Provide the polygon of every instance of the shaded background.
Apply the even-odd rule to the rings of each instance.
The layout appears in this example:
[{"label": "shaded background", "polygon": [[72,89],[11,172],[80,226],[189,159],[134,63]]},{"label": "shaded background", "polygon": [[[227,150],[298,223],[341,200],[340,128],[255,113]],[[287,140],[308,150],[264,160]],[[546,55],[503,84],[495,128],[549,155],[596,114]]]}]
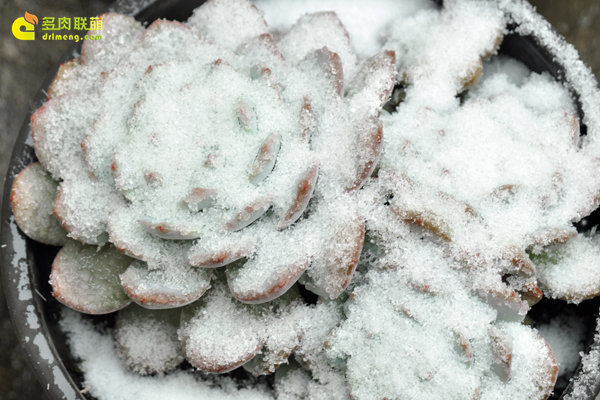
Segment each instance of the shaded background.
[{"label": "shaded background", "polygon": [[[48,1],[38,0],[0,0],[0,168],[0,174],[2,187],[13,144],[22,123],[32,108],[30,101],[42,83],[47,73],[60,57],[73,43],[66,41],[37,41],[29,42],[16,40],[10,32],[12,21],[27,11],[40,16],[71,17],[90,17],[108,9],[112,0],[97,0],[93,1],[79,0]],[[596,0],[531,0],[541,14],[545,16],[579,51],[583,60],[590,66],[596,76],[600,76],[600,2]],[[43,398],[43,392],[29,368],[11,325],[3,294],[0,292],[0,400],[34,400]],[[119,0],[120,6],[131,7],[141,0]]]}]

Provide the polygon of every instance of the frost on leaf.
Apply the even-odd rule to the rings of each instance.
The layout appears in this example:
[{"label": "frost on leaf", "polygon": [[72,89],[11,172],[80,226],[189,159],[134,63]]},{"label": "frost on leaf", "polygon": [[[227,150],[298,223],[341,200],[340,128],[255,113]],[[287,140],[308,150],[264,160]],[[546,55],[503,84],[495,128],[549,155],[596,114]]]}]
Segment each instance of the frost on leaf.
[{"label": "frost on leaf", "polygon": [[356,57],[351,45],[348,33],[335,12],[326,12],[307,14],[298,20],[294,26],[280,39],[279,44],[285,57],[289,60],[295,63],[299,61],[310,52],[325,46],[332,52],[339,54],[343,69],[343,76],[350,77],[354,75],[356,68]]},{"label": "frost on leaf", "polygon": [[545,294],[553,298],[557,298],[571,302],[578,303],[584,300],[595,297],[600,293],[600,276],[598,272],[600,256],[600,251],[597,235],[589,236],[579,234],[563,244],[558,244],[546,248],[538,254],[532,254],[532,261],[536,264],[539,283]]},{"label": "frost on leaf", "polygon": [[193,302],[202,296],[210,286],[211,272],[206,270],[194,268],[186,265],[184,260],[180,258],[176,260],[147,264],[136,259],[120,276],[120,281],[127,295],[137,303],[143,307],[151,309],[160,309],[180,307]]},{"label": "frost on leaf", "polygon": [[264,344],[264,337],[258,315],[252,312],[249,307],[234,300],[223,286],[219,285],[212,289],[206,296],[183,311],[182,324],[180,335],[186,359],[195,367],[203,371],[215,373],[225,373],[247,362],[260,352]]},{"label": "frost on leaf", "polygon": [[67,241],[66,233],[52,212],[52,208],[58,185],[39,163],[33,163],[20,172],[16,177],[11,188],[10,201],[16,223],[26,235],[37,241],[51,245],[62,245]]},{"label": "frost on leaf", "polygon": [[94,246],[84,245],[70,239],[54,259],[50,276],[53,296],[62,303],[80,312],[91,314],[106,314],[120,309],[132,302],[121,286],[119,276],[129,265],[132,261],[129,257],[122,255],[111,245],[106,245],[99,249]]},{"label": "frost on leaf", "polygon": [[135,305],[131,305],[117,313],[114,332],[115,344],[120,357],[131,371],[144,375],[170,372],[178,366],[184,359],[183,354],[177,332],[180,321],[180,310],[148,310]]},{"label": "frost on leaf", "polygon": [[254,37],[267,32],[267,26],[261,13],[254,4],[247,0],[209,0],[201,7],[197,8],[187,22],[191,26],[198,30],[203,37],[218,44],[228,48],[234,49],[244,42]]}]

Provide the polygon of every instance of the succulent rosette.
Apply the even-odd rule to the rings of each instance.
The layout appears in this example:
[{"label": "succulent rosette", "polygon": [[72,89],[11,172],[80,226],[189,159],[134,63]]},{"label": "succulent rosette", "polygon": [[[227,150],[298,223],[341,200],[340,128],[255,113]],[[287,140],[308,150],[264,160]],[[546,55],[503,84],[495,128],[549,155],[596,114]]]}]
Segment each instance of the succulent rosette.
[{"label": "succulent rosette", "polygon": [[[424,10],[389,28],[385,46],[403,55],[397,61],[398,75],[402,82],[403,101],[382,118],[386,133],[379,172],[382,194],[390,196],[389,204],[397,218],[426,235],[446,244],[448,256],[471,267],[478,292],[507,304],[524,318],[529,306],[542,299],[542,290],[550,297],[576,302],[596,296],[600,291],[594,235],[578,233],[574,225],[598,208],[600,187],[596,180],[584,178],[585,172],[598,169],[597,137],[580,126],[576,102],[567,87],[549,74],[533,72],[520,62],[505,56],[489,57],[495,53],[512,20],[507,4],[491,7],[488,2],[449,2],[440,10]],[[446,43],[464,43],[459,54],[440,52],[440,37]],[[427,35],[413,27],[424,24],[430,27]]]},{"label": "succulent rosette", "polygon": [[[56,299],[84,313],[100,314],[116,311],[133,301],[147,309],[177,308],[196,302],[210,287],[214,268],[225,267],[216,290],[206,300],[189,307],[181,333],[184,344],[199,342],[199,323],[194,323],[215,300],[232,303],[223,309],[226,322],[238,326],[253,314],[274,315],[273,306],[259,312],[238,303],[264,303],[283,295],[299,279],[316,294],[334,300],[349,285],[362,248],[365,233],[364,220],[352,198],[374,171],[381,149],[382,129],[378,116],[395,83],[394,53],[386,50],[358,64],[345,28],[332,11],[305,15],[275,42],[258,8],[244,0],[211,0],[198,9],[186,23],[158,20],[145,28],[132,18],[117,14],[102,15],[104,41],[85,41],[80,56],[60,66],[46,101],[31,117],[34,146],[39,162],[16,177],[12,204],[20,227],[33,238],[52,245],[66,243],[54,261],[50,279]],[[195,366],[211,372],[224,372],[253,358],[266,344],[277,354],[283,345],[269,344],[269,335],[246,327],[240,331],[253,345],[243,349],[236,347],[217,362],[208,347],[184,345],[185,355]],[[157,372],[155,368],[132,363],[139,371]],[[31,203],[40,210],[44,218],[32,217]],[[233,345],[239,341],[231,337],[222,339]],[[130,320],[141,312],[126,312]],[[158,311],[148,317],[161,319]],[[225,285],[236,299],[226,294]],[[287,355],[294,349],[286,344]]]},{"label": "succulent rosette", "polygon": [[[382,203],[376,191],[371,192],[378,201],[368,201],[363,204],[369,211],[368,230],[369,234],[349,295],[340,302],[321,302],[309,311],[314,324],[304,323],[303,337],[294,353],[294,362],[278,369],[275,375],[275,392],[278,398],[291,399],[392,398],[401,394],[407,398],[491,399],[508,397],[513,398],[548,399],[558,376],[558,362],[548,343],[533,328],[522,323],[518,310],[511,308],[511,303],[500,297],[490,301],[494,294],[476,290],[477,282],[483,281],[483,273],[473,279],[473,270],[464,262],[449,258],[446,243],[428,239],[410,224],[398,221],[393,207]],[[488,271],[488,276],[493,277],[494,271]],[[376,185],[370,185],[365,195]]]},{"label": "succulent rosette", "polygon": [[[512,318],[495,304],[490,303],[471,290],[472,274],[464,266],[448,257],[444,245],[427,240],[420,240],[421,235],[406,225],[375,222],[369,225],[370,245],[364,252],[359,269],[364,273],[344,305],[342,321],[327,334],[321,356],[342,373],[352,398],[389,398],[401,392],[408,398],[431,398],[476,399],[513,398],[546,399],[551,393],[557,378],[558,364],[548,344],[535,330]],[[371,221],[394,217],[394,212],[388,207],[374,208]],[[370,366],[368,373],[364,368],[365,364]]]}]

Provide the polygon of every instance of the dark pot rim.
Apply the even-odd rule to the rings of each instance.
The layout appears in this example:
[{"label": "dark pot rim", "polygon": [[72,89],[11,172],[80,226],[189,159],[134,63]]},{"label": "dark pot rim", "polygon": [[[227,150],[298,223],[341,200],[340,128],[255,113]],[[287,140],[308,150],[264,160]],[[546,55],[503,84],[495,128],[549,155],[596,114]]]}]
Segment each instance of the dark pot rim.
[{"label": "dark pot rim", "polygon": [[[69,352],[65,337],[58,327],[60,305],[52,296],[47,280],[51,261],[58,248],[42,245],[26,237],[16,226],[9,201],[10,191],[16,174],[35,159],[32,144],[29,113],[20,130],[14,147],[5,181],[0,226],[0,251],[1,281],[13,325],[30,364],[49,399],[85,399],[90,397],[81,393],[79,388],[83,378]],[[579,71],[568,71],[566,65],[571,59],[560,56],[562,37],[546,23],[548,31],[538,36],[530,32],[514,33],[518,25],[509,26],[512,32],[505,36],[499,52],[520,60],[535,72],[547,71],[567,86],[573,93],[576,100],[580,117],[584,117],[586,110],[590,108],[586,99],[581,100],[584,86],[578,84],[576,79],[583,79],[588,86],[597,86],[595,79],[589,70],[583,74]],[[205,0],[162,0],[153,3],[135,15],[139,21],[150,22],[158,18],[184,20]],[[600,371],[588,371],[580,361],[574,376],[560,398],[567,400],[575,391],[586,395],[579,400],[594,400],[600,389]],[[50,72],[32,102],[34,110],[46,100],[46,92],[61,63],[71,59],[74,50],[79,51],[80,45],[75,45],[60,60]],[[587,352],[600,352],[600,335],[594,335],[593,325],[589,335],[589,346]],[[599,301],[587,302],[586,311],[597,316]],[[522,3],[523,8],[529,7],[539,21],[544,21],[528,4]],[[576,54],[577,67],[584,66]],[[586,134],[587,127],[582,124],[582,134]],[[566,50],[575,51],[568,44]],[[600,215],[599,209],[593,213]]]}]

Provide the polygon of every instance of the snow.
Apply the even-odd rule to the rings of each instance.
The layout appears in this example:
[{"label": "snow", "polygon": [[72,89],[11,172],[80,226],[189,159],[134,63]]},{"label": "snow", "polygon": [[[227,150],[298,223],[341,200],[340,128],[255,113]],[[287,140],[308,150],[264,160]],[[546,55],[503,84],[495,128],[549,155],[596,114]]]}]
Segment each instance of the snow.
[{"label": "snow", "polygon": [[89,321],[83,320],[81,316],[73,312],[65,310],[62,320],[62,329],[69,333],[71,350],[81,359],[83,369],[87,372],[84,383],[86,389],[100,400],[128,400],[139,397],[151,400],[166,399],[170,398],[184,400],[201,398],[206,399],[233,400],[238,399],[251,400],[268,399],[273,398],[267,393],[265,388],[247,388],[237,389],[232,381],[223,380],[220,385],[215,386],[210,380],[204,380],[199,376],[189,372],[179,371],[160,377],[145,377],[128,371],[121,361],[118,356],[111,336],[98,331]]},{"label": "snow", "polygon": [[350,40],[358,54],[363,57],[372,55],[380,50],[383,38],[382,27],[412,15],[417,12],[424,9],[432,9],[436,7],[434,1],[423,1],[411,0],[399,2],[392,0],[381,0],[370,2],[368,14],[364,10],[364,3],[359,0],[330,0],[326,1],[312,0],[296,0],[283,3],[276,0],[258,0],[254,3],[261,9],[270,28],[276,31],[284,31],[294,24],[298,18],[307,13],[335,10],[341,21],[348,31]]},{"label": "snow", "polygon": [[564,387],[572,375],[580,360],[581,354],[585,349],[584,343],[585,337],[585,324],[575,315],[568,315],[558,317],[545,324],[538,326],[538,332],[548,343],[551,347],[559,364],[559,369],[558,376],[559,382]]},{"label": "snow", "polygon": [[[108,241],[136,260],[125,273],[104,272],[102,279],[120,283],[136,302],[152,309],[185,306],[177,340],[171,326],[164,348],[135,342],[153,332],[151,318],[119,329],[130,368],[144,372],[169,370],[181,360],[180,349],[193,366],[208,372],[224,372],[253,358],[248,371],[273,370],[295,349],[298,363],[276,377],[275,392],[282,398],[426,398],[545,398],[552,390],[559,369],[549,346],[535,330],[521,323],[541,285],[546,295],[577,302],[597,294],[597,237],[574,234],[571,224],[596,209],[600,187],[586,172],[597,169],[600,126],[596,82],[570,46],[558,39],[528,4],[515,0],[490,1],[448,0],[442,9],[429,2],[378,0],[366,11],[362,2],[282,2],[257,0],[258,8],[241,0],[210,0],[185,23],[158,20],[145,29],[129,18],[108,14],[104,25],[120,33],[117,41],[84,46],[80,59],[62,67],[49,99],[32,117],[33,142],[41,163],[61,184],[54,210],[72,238],[94,245]],[[269,398],[266,387],[235,388],[229,378],[212,379],[180,370],[151,378],[131,375],[119,361],[109,331],[99,332],[78,315],[66,312],[63,323],[75,355],[81,359],[89,391],[100,399],[178,397]],[[566,86],[547,73],[533,73],[517,61],[495,54],[510,22],[519,22],[518,33],[534,33],[566,69]],[[565,371],[578,360],[552,323],[544,332]],[[283,307],[297,280],[324,297],[314,307],[292,301],[290,308]],[[403,85],[403,100],[381,112],[382,102],[392,93],[394,78]],[[595,351],[584,357],[584,372],[594,375]],[[79,301],[92,289],[70,283]],[[212,268],[242,258],[211,278]],[[210,201],[190,199],[193,193],[210,193]],[[581,123],[588,127],[586,137],[579,137]],[[151,359],[149,347],[160,348]],[[578,116],[577,99],[585,112]]]},{"label": "snow", "polygon": [[[594,337],[594,345],[592,345],[587,354],[583,354],[581,359],[582,371],[572,382],[572,389],[570,393],[565,396],[565,400],[574,400],[583,398],[593,396],[593,391],[600,375],[600,370],[598,367],[600,364],[600,350],[597,345],[600,341],[600,337],[597,327]],[[599,321],[596,321],[598,328]]]},{"label": "snow", "polygon": [[155,311],[135,306],[131,306],[118,313],[114,334],[115,342],[119,355],[131,371],[144,375],[148,374],[167,373],[177,367],[184,360],[177,332],[180,320],[180,310]]},{"label": "snow", "polygon": [[53,290],[53,296],[64,304],[81,312],[93,314],[106,314],[120,309],[128,305],[131,301],[121,286],[118,276],[129,266],[131,259],[117,251],[114,247],[109,245],[101,248],[82,244],[73,240],[69,240],[55,258],[50,276],[50,280]]},{"label": "snow", "polygon": [[538,256],[533,255],[541,261],[537,263],[539,281],[547,295],[554,298],[564,299],[570,302],[578,303],[586,299],[595,297],[600,291],[600,284],[598,267],[600,258],[600,252],[597,235],[587,236],[581,234],[568,241],[565,245],[552,247]]},{"label": "snow", "polygon": [[34,163],[19,173],[14,181],[10,198],[12,209],[20,228],[30,237],[40,242],[51,245],[63,245],[66,240],[66,233],[52,212],[52,206],[57,190],[57,182],[52,179],[39,163]]}]

